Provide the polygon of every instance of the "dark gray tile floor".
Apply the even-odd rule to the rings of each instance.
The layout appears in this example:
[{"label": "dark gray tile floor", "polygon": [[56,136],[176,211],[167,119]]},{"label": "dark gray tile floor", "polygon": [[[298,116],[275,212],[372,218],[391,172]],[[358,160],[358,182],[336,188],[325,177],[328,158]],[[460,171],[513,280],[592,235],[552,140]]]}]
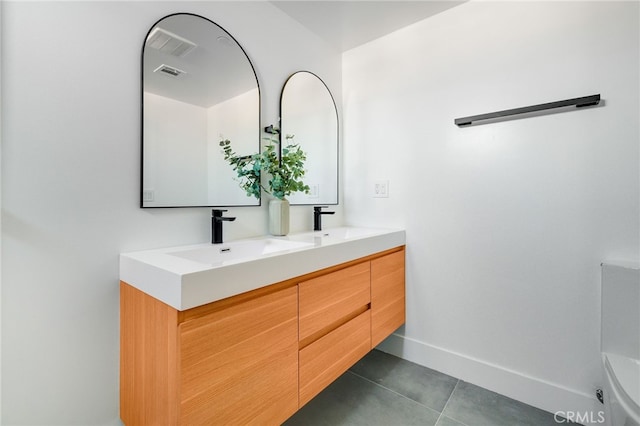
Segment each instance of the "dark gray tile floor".
[{"label": "dark gray tile floor", "polygon": [[559,426],[552,414],[463,381],[374,349],[364,358],[317,396],[286,422],[287,426],[302,425],[306,426],[321,425],[333,426],[344,425],[393,426],[413,425],[432,426]]}]

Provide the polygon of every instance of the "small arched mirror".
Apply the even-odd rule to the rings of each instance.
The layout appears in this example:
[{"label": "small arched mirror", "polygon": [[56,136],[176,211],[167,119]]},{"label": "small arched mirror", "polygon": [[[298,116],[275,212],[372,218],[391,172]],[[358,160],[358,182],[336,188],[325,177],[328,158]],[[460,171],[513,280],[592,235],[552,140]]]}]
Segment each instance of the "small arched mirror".
[{"label": "small arched mirror", "polygon": [[145,40],[142,57],[142,146],[141,207],[182,207],[259,205],[260,201],[246,195],[235,180],[233,170],[224,160],[219,143],[222,138],[232,140],[237,154],[252,154],[260,150],[260,93],[255,71],[246,53],[231,35],[215,23],[198,15],[179,13],[162,18],[151,28]]},{"label": "small arched mirror", "polygon": [[288,78],[282,90],[280,107],[281,121],[281,134],[284,141],[284,135],[294,135],[294,142],[299,144],[308,156],[305,165],[306,173],[303,181],[311,188],[309,195],[300,192],[290,195],[288,199],[292,205],[338,204],[338,115],[334,100],[326,84],[316,75],[307,71],[301,71],[295,73]]}]

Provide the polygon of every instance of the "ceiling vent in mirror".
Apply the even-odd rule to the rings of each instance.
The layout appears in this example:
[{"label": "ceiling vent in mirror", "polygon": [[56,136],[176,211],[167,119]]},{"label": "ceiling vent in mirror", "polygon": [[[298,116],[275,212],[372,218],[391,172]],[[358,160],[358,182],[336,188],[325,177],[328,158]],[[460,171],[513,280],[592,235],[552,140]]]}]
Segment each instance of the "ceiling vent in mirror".
[{"label": "ceiling vent in mirror", "polygon": [[170,32],[159,27],[157,27],[149,34],[147,41],[147,46],[158,50],[166,54],[177,57],[183,57],[195,48],[196,44],[184,38]]},{"label": "ceiling vent in mirror", "polygon": [[163,64],[154,70],[154,72],[156,72],[167,75],[173,77],[179,77],[182,75],[186,74],[186,72],[174,67],[164,64]]}]

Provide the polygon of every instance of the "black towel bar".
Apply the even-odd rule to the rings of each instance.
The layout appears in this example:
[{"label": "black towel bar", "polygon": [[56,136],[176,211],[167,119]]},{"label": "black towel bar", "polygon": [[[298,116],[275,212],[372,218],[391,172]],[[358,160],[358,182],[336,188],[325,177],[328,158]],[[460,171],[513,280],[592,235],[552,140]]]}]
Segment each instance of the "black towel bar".
[{"label": "black towel bar", "polygon": [[517,115],[530,113],[564,107],[574,106],[577,108],[596,105],[600,103],[600,94],[546,103],[530,106],[506,110],[454,119],[454,123],[459,127],[468,126],[479,121],[495,119]]}]

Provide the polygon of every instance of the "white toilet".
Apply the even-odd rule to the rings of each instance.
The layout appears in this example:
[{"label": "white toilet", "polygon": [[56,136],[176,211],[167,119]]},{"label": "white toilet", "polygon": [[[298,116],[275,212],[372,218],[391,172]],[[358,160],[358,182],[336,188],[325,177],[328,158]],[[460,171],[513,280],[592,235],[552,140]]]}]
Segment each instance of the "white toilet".
[{"label": "white toilet", "polygon": [[601,344],[604,380],[605,423],[610,426],[640,426],[640,267],[636,264],[602,263],[602,326]]}]

